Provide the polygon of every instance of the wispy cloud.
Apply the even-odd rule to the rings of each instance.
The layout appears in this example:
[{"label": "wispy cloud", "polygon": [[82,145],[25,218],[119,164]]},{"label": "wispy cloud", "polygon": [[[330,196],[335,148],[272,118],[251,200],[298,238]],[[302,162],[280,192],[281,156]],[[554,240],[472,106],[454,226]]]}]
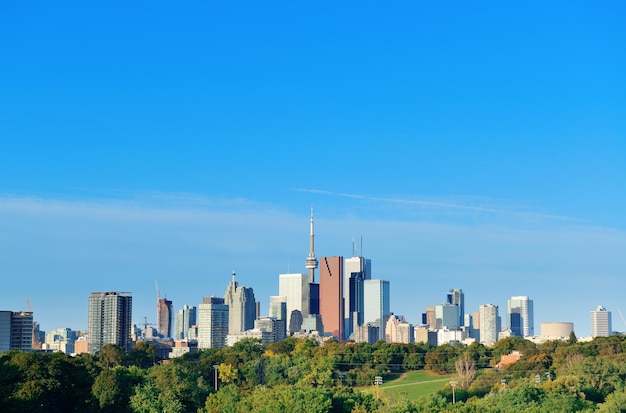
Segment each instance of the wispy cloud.
[{"label": "wispy cloud", "polygon": [[461,203],[403,198],[392,198],[341,192],[336,192],[320,189],[295,188],[293,191],[338,197],[356,199],[375,202],[400,204],[424,208],[449,211],[453,210],[469,212],[474,212],[504,215],[510,215],[534,220],[541,219],[559,220],[563,221],[582,222],[582,220],[576,218],[559,215],[513,208],[505,208],[465,204]]}]

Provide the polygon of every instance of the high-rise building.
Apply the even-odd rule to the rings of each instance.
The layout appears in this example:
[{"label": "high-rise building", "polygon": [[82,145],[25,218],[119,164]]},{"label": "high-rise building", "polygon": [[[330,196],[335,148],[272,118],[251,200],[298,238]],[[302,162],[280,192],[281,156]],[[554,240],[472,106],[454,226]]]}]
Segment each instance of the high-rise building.
[{"label": "high-rise building", "polygon": [[309,283],[315,283],[315,269],[318,268],[318,261],[315,256],[314,249],[314,226],[313,211],[313,207],[311,207],[310,228],[310,247],[309,254],[305,262],[305,266],[309,271]]},{"label": "high-rise building", "polygon": [[513,335],[521,337],[527,337],[534,336],[534,326],[533,301],[527,296],[514,296],[507,300],[507,325]]},{"label": "high-rise building", "polygon": [[270,299],[269,317],[280,321],[283,329],[282,334],[284,336],[286,336],[286,332],[288,320],[287,313],[286,301],[286,297],[278,296],[271,296]]},{"label": "high-rise building", "polygon": [[319,283],[309,283],[309,315],[319,314],[320,302]]},{"label": "high-rise building", "polygon": [[385,327],[390,314],[390,285],[389,281],[377,279],[368,279],[364,281],[364,309],[363,324],[370,324],[378,328],[378,336],[375,341],[385,340]]},{"label": "high-rise building", "polygon": [[272,333],[270,342],[276,342],[285,339],[285,320],[279,319],[272,317],[261,317],[254,321],[256,322],[254,328],[257,329],[267,331]]},{"label": "high-rise building", "polygon": [[185,339],[190,338],[189,331],[191,327],[197,323],[197,310],[195,306],[184,305],[182,309],[179,310],[176,316],[175,331],[175,339]]},{"label": "high-rise building", "polygon": [[224,297],[225,303],[229,309],[229,325],[228,330],[229,334],[236,334],[254,328],[254,321],[256,318],[256,304],[253,289],[248,287],[239,286],[235,279],[235,272],[232,272],[232,279],[227,288]]},{"label": "high-rise building", "polygon": [[497,341],[500,328],[499,323],[498,306],[491,304],[479,305],[479,315],[480,337],[480,343],[489,345],[493,344]]},{"label": "high-rise building", "polygon": [[435,329],[443,329],[456,330],[460,328],[459,320],[459,316],[460,306],[455,304],[447,303],[442,303],[442,304],[435,306]]},{"label": "high-rise building", "polygon": [[74,332],[69,328],[61,328],[54,330],[46,335],[44,346],[47,350],[59,351],[69,355],[75,352],[74,345],[75,340],[76,336]]},{"label": "high-rise building", "polygon": [[362,325],[364,322],[364,310],[365,306],[364,299],[364,281],[371,278],[371,260],[365,258],[361,256],[354,256],[354,240],[353,243],[353,257],[344,260],[344,276],[343,285],[344,307],[344,329],[345,339],[348,339],[352,332],[354,325]]},{"label": "high-rise building", "polygon": [[172,327],[173,309],[173,305],[172,301],[165,298],[158,298],[157,307],[157,330],[158,334],[164,337],[172,338]]},{"label": "high-rise building", "polygon": [[430,306],[425,308],[425,313],[423,313],[423,318],[422,322],[428,325],[429,329],[433,330],[436,329],[436,313],[435,306]]},{"label": "high-rise building", "polygon": [[115,344],[121,346],[127,351],[131,350],[132,343],[131,339],[132,325],[132,296],[126,292],[93,292],[89,298],[88,319],[89,353],[94,354],[102,349],[105,344]]},{"label": "high-rise building", "polygon": [[11,350],[11,329],[12,311],[0,311],[0,353]]},{"label": "high-rise building", "polygon": [[303,318],[309,315],[309,275],[298,273],[293,273],[291,274],[279,274],[279,296],[286,297],[287,313],[287,318],[290,319],[291,314],[295,310],[299,310]]},{"label": "high-rise building", "polygon": [[226,338],[228,334],[229,324],[229,307],[225,303],[223,298],[219,297],[203,297],[203,301],[198,307],[197,317],[198,333],[198,349],[220,348],[226,345]]},{"label": "high-rise building", "polygon": [[320,261],[320,269],[319,273],[320,279],[320,313],[321,314],[325,332],[335,337],[339,340],[343,339],[344,312],[343,309],[343,257],[339,256],[322,257]]},{"label": "high-rise building", "polygon": [[603,306],[598,306],[595,310],[591,311],[591,334],[593,338],[598,337],[606,337],[610,335],[612,331],[611,312],[607,311]]},{"label": "high-rise building", "polygon": [[33,313],[24,311],[15,312],[11,311],[0,311],[0,353],[11,350],[29,351],[33,350],[34,325],[33,318]]},{"label": "high-rise building", "polygon": [[396,316],[392,314],[388,319],[385,328],[385,341],[389,343],[404,343],[409,344],[413,342],[414,337],[413,326],[405,320],[404,316]]},{"label": "high-rise building", "polygon": [[453,288],[448,291],[447,296],[447,303],[458,306],[458,321],[457,326],[464,326],[464,317],[465,313],[464,308],[464,294],[462,290],[457,288]]}]

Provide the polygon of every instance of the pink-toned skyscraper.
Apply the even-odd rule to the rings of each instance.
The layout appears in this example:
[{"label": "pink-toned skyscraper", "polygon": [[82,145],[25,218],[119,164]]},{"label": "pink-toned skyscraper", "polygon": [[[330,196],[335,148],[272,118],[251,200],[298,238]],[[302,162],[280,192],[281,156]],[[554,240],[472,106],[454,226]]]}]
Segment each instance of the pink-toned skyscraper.
[{"label": "pink-toned skyscraper", "polygon": [[340,341],[343,337],[344,312],[343,307],[343,257],[339,256],[321,257],[319,267],[319,280],[320,312],[325,332],[335,336]]}]

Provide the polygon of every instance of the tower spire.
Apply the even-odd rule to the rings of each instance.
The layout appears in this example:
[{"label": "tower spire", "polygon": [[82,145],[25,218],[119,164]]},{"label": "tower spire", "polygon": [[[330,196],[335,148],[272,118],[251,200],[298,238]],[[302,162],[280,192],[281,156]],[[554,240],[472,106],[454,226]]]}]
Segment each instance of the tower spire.
[{"label": "tower spire", "polygon": [[309,269],[309,282],[314,284],[315,280],[315,269],[318,268],[318,261],[315,256],[314,249],[314,223],[313,206],[311,206],[310,227],[310,249],[308,257],[305,263],[307,269]]}]

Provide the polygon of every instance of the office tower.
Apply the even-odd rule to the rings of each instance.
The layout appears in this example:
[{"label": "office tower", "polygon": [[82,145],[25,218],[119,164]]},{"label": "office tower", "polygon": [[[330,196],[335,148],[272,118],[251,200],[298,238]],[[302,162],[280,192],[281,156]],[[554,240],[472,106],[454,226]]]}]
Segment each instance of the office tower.
[{"label": "office tower", "polygon": [[298,273],[291,274],[279,274],[279,296],[286,297],[287,311],[287,318],[290,319],[291,314],[294,310],[298,310],[304,318],[309,315],[309,275]]},{"label": "office tower", "polygon": [[348,339],[352,332],[354,325],[362,325],[364,321],[364,281],[371,278],[371,260],[365,258],[361,256],[355,256],[354,245],[353,239],[353,257],[344,260],[344,276],[343,285],[344,307],[344,338]]},{"label": "office tower", "polygon": [[459,322],[459,314],[460,308],[457,304],[443,303],[442,304],[435,306],[435,329],[442,329],[446,328],[450,330],[456,330],[460,327]]},{"label": "office tower", "polygon": [[235,272],[232,272],[232,279],[227,288],[224,297],[225,303],[229,309],[229,321],[228,334],[234,334],[254,328],[254,321],[256,318],[256,304],[253,289],[247,287],[239,286],[235,279]]},{"label": "office tower", "polygon": [[413,342],[414,335],[413,330],[413,326],[405,320],[404,316],[396,316],[392,314],[388,319],[385,328],[385,341],[389,343],[404,343],[409,344]]},{"label": "office tower", "polygon": [[447,296],[447,303],[458,306],[459,309],[458,314],[458,321],[457,326],[464,326],[464,314],[465,316],[464,307],[464,294],[461,289],[453,288],[448,291]]},{"label": "office tower", "polygon": [[270,342],[275,342],[280,341],[286,338],[285,331],[285,320],[279,319],[272,317],[259,317],[255,322],[254,329],[258,329],[263,331],[267,331],[272,333]]},{"label": "office tower", "polygon": [[611,316],[611,312],[607,311],[604,307],[598,306],[596,310],[591,311],[591,334],[593,338],[598,337],[606,337],[610,335],[612,331]]},{"label": "office tower", "polygon": [[172,301],[165,298],[158,298],[157,307],[157,331],[160,336],[165,337],[172,338],[172,327],[173,305]]},{"label": "office tower", "polygon": [[184,307],[178,311],[176,316],[175,331],[175,339],[185,339],[190,338],[189,331],[192,326],[196,324],[197,314],[197,310],[195,306],[184,305]]},{"label": "office tower", "polygon": [[88,319],[89,353],[94,354],[102,349],[105,344],[115,344],[124,348],[127,352],[131,350],[132,314],[132,296],[126,292],[93,292],[89,298]]},{"label": "office tower", "polygon": [[433,330],[436,329],[436,313],[435,306],[428,306],[430,307],[426,307],[426,311],[424,314],[425,322],[429,327],[429,328]]},{"label": "office tower", "polygon": [[344,318],[342,289],[343,281],[343,257],[339,256],[322,257],[320,261],[320,269],[319,273],[320,283],[320,314],[322,318],[325,332],[335,337],[339,340],[343,340],[343,330]]},{"label": "office tower", "polygon": [[283,336],[286,336],[287,324],[288,320],[287,316],[286,297],[278,296],[271,296],[270,299],[269,317],[281,321],[283,330]]},{"label": "office tower", "polygon": [[225,303],[223,298],[215,297],[203,297],[203,301],[198,307],[197,315],[198,329],[198,349],[220,348],[226,345],[226,336],[228,335],[229,323],[229,307]]},{"label": "office tower", "polygon": [[320,303],[319,288],[319,283],[309,283],[309,314],[311,315],[315,314],[319,314]]},{"label": "office tower", "polygon": [[301,331],[309,333],[316,331],[320,336],[324,336],[324,327],[322,317],[320,314],[311,314],[302,320]]},{"label": "office tower", "polygon": [[292,334],[300,331],[302,327],[303,321],[303,317],[301,311],[297,310],[293,310],[290,315],[289,320],[289,325],[288,329],[290,334]]},{"label": "office tower", "polygon": [[364,301],[363,324],[370,324],[378,328],[379,337],[375,340],[385,340],[385,327],[390,314],[390,285],[389,281],[377,279],[368,279],[364,281]]},{"label": "office tower", "polygon": [[34,326],[33,317],[33,313],[29,311],[11,312],[13,311],[0,311],[0,353],[6,351],[12,350],[29,351],[33,351]]},{"label": "office tower", "polygon": [[364,342],[368,342],[369,344],[373,344],[379,340],[380,335],[379,328],[369,323],[365,323],[361,325],[355,325],[353,329],[354,329],[354,341],[357,343]]},{"label": "office tower", "polygon": [[11,329],[12,311],[0,311],[0,353],[11,350]]},{"label": "office tower", "polygon": [[315,269],[318,268],[318,261],[315,256],[314,249],[314,226],[313,211],[313,207],[311,207],[310,228],[310,251],[305,263],[306,268],[309,270],[309,283],[315,283]]},{"label": "office tower", "polygon": [[500,328],[499,323],[498,306],[491,304],[479,305],[479,314],[480,336],[480,343],[489,345],[494,344],[497,340]]},{"label": "office tower", "polygon": [[22,311],[18,312],[12,312],[11,331],[11,350],[29,351],[33,350],[34,332],[33,313],[29,311]]},{"label": "office tower", "polygon": [[46,348],[51,350],[56,351],[62,352],[66,354],[70,354],[74,353],[74,349],[75,333],[69,328],[59,328],[51,332],[46,336],[45,341]]},{"label": "office tower", "polygon": [[534,336],[533,300],[530,300],[528,296],[514,296],[507,300],[507,324],[513,335],[521,337],[527,337]]}]

